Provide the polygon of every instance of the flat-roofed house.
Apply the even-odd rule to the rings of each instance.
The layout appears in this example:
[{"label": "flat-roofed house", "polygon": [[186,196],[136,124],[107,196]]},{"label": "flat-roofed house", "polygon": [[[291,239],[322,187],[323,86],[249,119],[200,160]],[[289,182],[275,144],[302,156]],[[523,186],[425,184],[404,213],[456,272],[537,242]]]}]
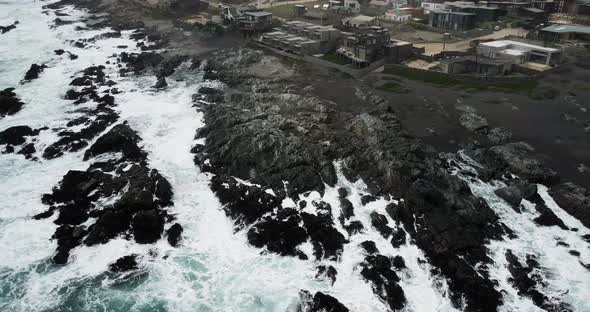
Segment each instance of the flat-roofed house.
[{"label": "flat-roofed house", "polygon": [[560,63],[561,59],[561,50],[559,49],[547,47],[521,42],[510,40],[498,40],[478,44],[477,49],[477,54],[493,59],[499,59],[511,61],[514,64],[523,64],[529,62],[547,65],[555,65]]},{"label": "flat-roofed house", "polygon": [[342,24],[345,26],[353,27],[357,28],[374,26],[378,23],[375,17],[364,15],[357,15],[357,16],[346,18],[342,20]]},{"label": "flat-roofed house", "polygon": [[237,24],[237,28],[244,31],[255,32],[259,32],[267,30],[272,28],[272,13],[268,12],[260,11],[256,11],[252,12],[245,12],[241,17],[236,20]]},{"label": "flat-roofed house", "polygon": [[291,21],[283,23],[283,27],[275,31],[261,35],[258,42],[274,48],[283,50],[292,53],[300,55],[310,55],[326,53],[335,48],[338,40],[341,36],[341,31],[331,26],[323,26],[301,21]]},{"label": "flat-roofed house", "polygon": [[574,25],[553,25],[543,28],[540,32],[542,37],[544,41],[549,42],[555,42],[574,41],[584,43],[590,43],[590,26]]}]

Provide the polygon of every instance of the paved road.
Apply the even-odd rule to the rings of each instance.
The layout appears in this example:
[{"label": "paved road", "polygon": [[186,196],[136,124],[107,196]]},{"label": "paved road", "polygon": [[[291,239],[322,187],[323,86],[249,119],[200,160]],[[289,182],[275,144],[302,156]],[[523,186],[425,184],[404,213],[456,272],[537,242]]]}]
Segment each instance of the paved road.
[{"label": "paved road", "polygon": [[[508,28],[496,31],[492,34],[470,39],[451,43],[444,44],[444,51],[464,51],[470,48],[469,44],[471,40],[480,39],[496,39],[504,37],[509,35],[522,36],[527,33],[524,29],[520,28]],[[425,47],[425,55],[431,55],[439,53],[443,50],[443,43],[418,43],[413,45],[416,47]]]}]

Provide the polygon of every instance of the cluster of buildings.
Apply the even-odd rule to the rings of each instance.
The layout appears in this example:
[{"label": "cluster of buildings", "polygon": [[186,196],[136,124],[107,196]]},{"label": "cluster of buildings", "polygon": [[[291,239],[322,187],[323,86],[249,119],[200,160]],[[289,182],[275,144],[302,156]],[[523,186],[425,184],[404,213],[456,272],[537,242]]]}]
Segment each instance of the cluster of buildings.
[{"label": "cluster of buildings", "polygon": [[[450,74],[472,73],[490,76],[504,75],[525,68],[544,70],[559,64],[561,59],[561,49],[549,46],[567,41],[580,41],[590,43],[590,26],[578,25],[554,25],[547,23],[548,17],[554,11],[567,6],[564,2],[571,0],[549,0],[540,2],[529,0],[495,0],[474,2],[429,0],[425,2],[418,0],[329,0],[327,4],[317,5],[316,12],[337,12],[341,18],[330,24],[306,21],[310,19],[309,10],[303,5],[292,5],[294,20],[282,21],[281,25],[273,28],[273,14],[250,6],[222,6],[223,21],[241,31],[254,35],[258,44],[296,56],[320,58],[351,68],[363,68],[385,63],[399,64],[413,57],[419,57],[422,50],[414,48],[412,43],[393,39],[389,29],[382,27],[383,23],[402,23],[412,20],[427,18],[430,30],[442,33],[464,32],[488,23],[494,24],[508,15],[516,15],[530,21],[543,22],[535,29],[537,44],[512,40],[477,40],[475,47],[458,53],[439,53],[437,69]],[[578,5],[576,12],[583,12]]]},{"label": "cluster of buildings", "polygon": [[257,41],[266,46],[301,56],[310,56],[329,53],[334,53],[355,67],[365,67],[374,62],[385,59],[389,62],[398,63],[410,57],[412,52],[412,43],[391,39],[388,29],[368,24],[355,24],[353,32],[343,31],[332,26],[323,26],[301,21],[290,21],[285,23],[279,28],[273,29],[273,31],[262,34]]},{"label": "cluster of buildings", "polygon": [[245,33],[259,33],[268,30],[272,28],[272,13],[263,11],[262,9],[258,9],[254,6],[248,5],[242,5],[236,6],[224,5],[222,8],[222,18],[225,24],[229,24],[233,26],[237,29]]}]

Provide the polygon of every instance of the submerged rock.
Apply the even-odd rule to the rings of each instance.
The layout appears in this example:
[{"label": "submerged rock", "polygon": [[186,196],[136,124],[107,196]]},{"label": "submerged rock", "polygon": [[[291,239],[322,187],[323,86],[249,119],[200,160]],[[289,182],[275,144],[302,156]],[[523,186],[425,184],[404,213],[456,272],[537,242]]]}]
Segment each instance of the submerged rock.
[{"label": "submerged rock", "polygon": [[20,101],[19,97],[16,97],[16,93],[13,92],[14,88],[8,88],[0,91],[0,117],[3,117],[7,115],[12,115],[20,111],[24,103]]},{"label": "submerged rock", "polygon": [[301,302],[298,311],[305,312],[347,312],[350,310],[346,307],[335,298],[329,295],[325,294],[321,292],[317,292],[313,297],[308,291],[302,290],[299,292]]},{"label": "submerged rock", "polygon": [[155,85],[153,87],[157,89],[162,89],[167,87],[168,85],[166,81],[165,77],[159,77]]},{"label": "submerged rock", "polygon": [[181,234],[182,236],[183,229],[181,225],[177,223],[176,223],[170,227],[166,232],[168,241],[171,246],[176,247],[181,239]]},{"label": "submerged rock", "polygon": [[113,263],[112,262],[109,266],[109,271],[117,273],[129,271],[138,269],[138,263],[137,261],[138,255],[134,254],[131,255],[125,256],[118,259]]},{"label": "submerged rock", "polygon": [[16,24],[17,26],[18,22],[16,22],[10,25],[4,26],[0,26],[0,33],[3,34],[9,32],[11,30],[16,29]]},{"label": "submerged rock", "polygon": [[28,71],[27,71],[25,75],[24,80],[27,81],[33,80],[38,78],[40,73],[48,66],[44,65],[32,64]]},{"label": "submerged rock", "polygon": [[331,280],[332,285],[335,283],[336,279],[337,273],[336,269],[332,266],[319,265],[317,269],[317,272],[315,277],[318,279],[324,279],[326,278]]}]

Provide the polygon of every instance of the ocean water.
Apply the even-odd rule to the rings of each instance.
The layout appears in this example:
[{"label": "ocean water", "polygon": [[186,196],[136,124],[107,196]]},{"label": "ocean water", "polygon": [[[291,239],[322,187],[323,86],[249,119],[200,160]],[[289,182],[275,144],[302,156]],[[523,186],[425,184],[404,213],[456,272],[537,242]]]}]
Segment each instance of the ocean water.
[{"label": "ocean water", "polygon": [[[408,267],[400,275],[410,311],[452,311],[445,279],[431,275],[429,265],[417,263],[425,255],[410,242],[396,249],[369,226],[370,211],[382,211],[389,202],[382,198],[360,209],[360,194],[365,193],[363,182],[350,183],[340,176],[339,185],[351,189],[351,200],[359,212],[356,217],[370,230],[352,238],[338,263],[306,261],[269,254],[248,244],[244,231],[236,231],[208,186],[210,177],[196,169],[189,151],[194,144],[194,131],[203,126],[202,115],[192,107],[191,96],[203,84],[200,73],[188,73],[185,63],[168,81],[170,87],[159,92],[150,87],[156,82],[154,76],[120,77],[114,64],[105,64],[115,52],[134,52],[135,42],[128,39],[129,32],[124,32],[122,38],[101,39],[83,49],[75,47],[68,41],[93,37],[109,30],[76,31],[86,13],[70,7],[61,11],[70,15],[62,18],[76,23],[57,27],[50,26],[56,17],[53,12],[43,13],[42,6],[51,2],[24,0],[0,1],[0,25],[12,24],[17,19],[20,23],[17,28],[0,36],[0,88],[13,87],[25,105],[20,113],[0,119],[0,131],[12,126],[27,125],[33,128],[49,127],[38,136],[36,162],[15,154],[0,154],[0,311],[296,311],[299,290],[321,291],[335,297],[353,311],[387,311],[386,305],[375,296],[370,285],[361,278],[358,264],[364,259],[358,243],[368,239],[375,241],[382,254],[390,256],[402,255]],[[72,109],[93,106],[90,102],[74,107],[71,102],[62,99],[72,78],[90,65],[106,65],[105,71],[123,93],[115,95],[120,122],[126,121],[139,133],[151,167],[159,170],[170,182],[174,191],[174,206],[168,210],[184,228],[182,245],[173,249],[164,239],[152,245],[140,245],[119,237],[103,245],[73,248],[68,265],[58,266],[50,263],[57,244],[49,239],[55,230],[54,218],[36,221],[30,217],[47,209],[40,201],[42,194],[49,192],[70,169],[85,170],[91,162],[82,161],[84,149],[52,160],[44,160],[40,156],[44,148],[58,139],[54,128],[59,128],[78,115]],[[141,255],[141,271],[119,277],[107,272],[108,265],[121,257],[132,253]],[[333,265],[339,271],[335,285],[315,278],[316,267],[321,264]],[[32,63],[48,65],[38,79],[22,84],[21,79]],[[322,199],[338,208],[337,188],[329,188]],[[79,55],[77,60],[53,54],[55,49],[63,49]],[[310,193],[306,200],[320,199],[318,193]],[[311,255],[310,243],[305,245],[306,252]],[[118,45],[129,45],[127,49],[118,49]],[[391,228],[397,226],[389,219]],[[287,200],[285,206],[294,204]]]}]

